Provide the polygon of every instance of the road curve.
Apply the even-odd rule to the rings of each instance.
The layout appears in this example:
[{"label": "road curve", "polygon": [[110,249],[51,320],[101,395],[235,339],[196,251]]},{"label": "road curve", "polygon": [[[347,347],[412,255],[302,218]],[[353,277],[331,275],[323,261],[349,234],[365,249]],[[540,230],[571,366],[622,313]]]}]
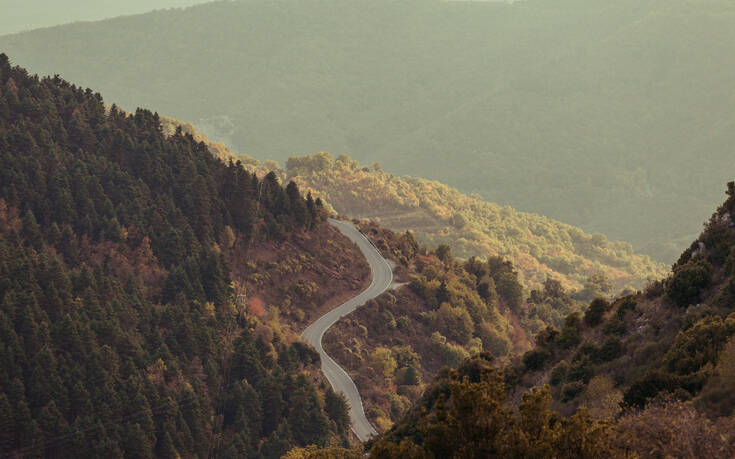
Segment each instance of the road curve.
[{"label": "road curve", "polygon": [[340,366],[325,352],[321,344],[323,336],[327,329],[343,317],[363,305],[369,300],[378,296],[389,288],[393,279],[393,275],[391,267],[369,240],[356,228],[348,223],[333,219],[329,219],[329,224],[335,227],[358,246],[370,265],[372,276],[371,284],[366,290],[320,317],[305,329],[301,336],[317,350],[321,359],[321,369],[335,391],[344,394],[350,406],[350,415],[352,422],[352,429],[360,441],[366,441],[377,432],[366,418],[361,398],[354,382]]}]

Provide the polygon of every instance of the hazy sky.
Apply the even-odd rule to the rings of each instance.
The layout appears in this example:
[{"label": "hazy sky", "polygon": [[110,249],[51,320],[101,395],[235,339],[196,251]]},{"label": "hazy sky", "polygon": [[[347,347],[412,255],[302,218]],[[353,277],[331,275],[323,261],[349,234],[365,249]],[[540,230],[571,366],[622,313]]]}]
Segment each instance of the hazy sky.
[{"label": "hazy sky", "polygon": [[189,6],[201,3],[205,3],[212,0],[0,0],[0,35],[42,27],[46,27],[78,21],[98,20],[123,15],[141,13],[157,9]]}]

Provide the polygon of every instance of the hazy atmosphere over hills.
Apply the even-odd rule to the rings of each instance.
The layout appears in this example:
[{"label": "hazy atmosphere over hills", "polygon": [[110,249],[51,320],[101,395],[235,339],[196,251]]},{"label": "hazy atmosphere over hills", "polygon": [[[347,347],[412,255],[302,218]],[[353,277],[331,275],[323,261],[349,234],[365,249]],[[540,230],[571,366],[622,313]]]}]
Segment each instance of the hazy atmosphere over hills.
[{"label": "hazy atmosphere over hills", "polygon": [[727,83],[735,77],[730,53],[735,45],[735,4],[724,0],[620,0],[536,0],[512,3],[484,2],[308,0],[301,2],[245,0],[206,4],[183,10],[165,11],[95,23],[78,24],[1,38],[0,45],[17,62],[36,72],[57,74],[100,90],[129,110],[141,104],[194,123],[229,143],[239,153],[281,161],[291,155],[327,151],[345,153],[365,164],[378,161],[391,172],[439,179],[466,192],[478,192],[491,201],[555,218],[632,244],[668,263],[700,230],[699,221],[705,219],[733,165],[733,93]]}]

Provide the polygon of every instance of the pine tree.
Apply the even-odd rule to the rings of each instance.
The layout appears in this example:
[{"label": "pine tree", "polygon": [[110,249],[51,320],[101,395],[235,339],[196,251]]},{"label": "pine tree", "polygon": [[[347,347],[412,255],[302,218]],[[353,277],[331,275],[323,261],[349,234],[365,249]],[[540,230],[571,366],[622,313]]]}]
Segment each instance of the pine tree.
[{"label": "pine tree", "polygon": [[22,222],[23,226],[23,235],[28,242],[34,249],[39,250],[41,249],[43,242],[43,237],[40,226],[31,210],[27,210],[23,216]]},{"label": "pine tree", "polygon": [[344,396],[333,391],[330,386],[325,393],[325,411],[329,418],[337,425],[337,431],[341,434],[346,434],[350,425],[349,406]]},{"label": "pine tree", "polygon": [[5,454],[9,452],[16,444],[13,433],[15,429],[14,426],[12,409],[9,401],[5,393],[0,392],[0,453]]},{"label": "pine tree", "polygon": [[294,443],[294,439],[292,435],[290,427],[287,421],[283,419],[275,430],[266,440],[260,448],[260,453],[264,459],[278,459],[289,450]]},{"label": "pine tree", "polygon": [[149,438],[145,433],[139,424],[128,424],[125,428],[123,435],[124,456],[137,459],[146,459],[154,457],[153,446]]}]

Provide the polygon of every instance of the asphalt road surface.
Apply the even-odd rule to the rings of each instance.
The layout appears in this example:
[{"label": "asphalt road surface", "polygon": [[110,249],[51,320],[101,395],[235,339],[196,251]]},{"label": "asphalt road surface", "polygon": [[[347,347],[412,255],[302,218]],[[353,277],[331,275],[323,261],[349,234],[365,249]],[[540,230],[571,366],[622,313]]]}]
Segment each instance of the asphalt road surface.
[{"label": "asphalt road surface", "polygon": [[302,337],[318,351],[321,359],[321,369],[335,391],[344,394],[350,406],[350,415],[352,422],[352,429],[360,441],[366,441],[377,432],[366,418],[361,398],[353,381],[348,375],[322,348],[322,338],[327,329],[335,323],[342,317],[350,313],[370,300],[380,295],[390,287],[393,279],[392,268],[367,238],[356,228],[348,223],[333,219],[329,219],[329,223],[351,240],[356,243],[367,260],[370,266],[372,274],[372,281],[369,287],[361,293],[323,315],[304,330]]}]

